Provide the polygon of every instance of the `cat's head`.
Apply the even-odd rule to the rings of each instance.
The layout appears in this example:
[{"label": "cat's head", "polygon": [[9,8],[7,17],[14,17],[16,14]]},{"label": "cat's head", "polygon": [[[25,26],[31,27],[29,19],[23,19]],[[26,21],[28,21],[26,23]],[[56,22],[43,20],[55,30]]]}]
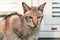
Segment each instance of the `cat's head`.
[{"label": "cat's head", "polygon": [[46,4],[46,2],[41,5],[37,7],[32,7],[34,6],[30,7],[25,3],[23,1],[22,4],[24,12],[24,17],[28,26],[35,28],[36,27],[41,23],[43,16],[43,11],[44,7]]}]

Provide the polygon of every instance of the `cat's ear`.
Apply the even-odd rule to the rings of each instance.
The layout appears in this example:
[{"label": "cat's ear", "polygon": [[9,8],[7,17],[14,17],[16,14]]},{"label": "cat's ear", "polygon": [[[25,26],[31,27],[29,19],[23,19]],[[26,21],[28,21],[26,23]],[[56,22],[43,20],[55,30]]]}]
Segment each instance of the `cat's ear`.
[{"label": "cat's ear", "polygon": [[38,11],[39,10],[43,12],[43,10],[46,4],[46,2],[44,3],[38,7]]},{"label": "cat's ear", "polygon": [[32,10],[31,9],[26,3],[22,2],[22,6],[23,6],[24,13],[28,11],[28,10]]}]

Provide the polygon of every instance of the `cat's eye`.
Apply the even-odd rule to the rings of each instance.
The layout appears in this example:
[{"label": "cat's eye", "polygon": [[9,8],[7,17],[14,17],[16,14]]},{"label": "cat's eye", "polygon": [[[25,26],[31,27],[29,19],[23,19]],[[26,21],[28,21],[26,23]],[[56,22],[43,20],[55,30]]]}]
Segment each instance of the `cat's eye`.
[{"label": "cat's eye", "polygon": [[33,19],[31,18],[33,17],[29,16],[30,19]]},{"label": "cat's eye", "polygon": [[36,17],[39,19],[41,16]]}]

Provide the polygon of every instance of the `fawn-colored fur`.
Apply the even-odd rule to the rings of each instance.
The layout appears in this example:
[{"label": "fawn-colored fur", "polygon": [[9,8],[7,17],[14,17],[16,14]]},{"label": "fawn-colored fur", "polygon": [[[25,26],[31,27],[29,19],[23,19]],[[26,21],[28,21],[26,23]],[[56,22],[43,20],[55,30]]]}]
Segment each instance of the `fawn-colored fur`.
[{"label": "fawn-colored fur", "polygon": [[30,7],[26,4],[23,2],[22,3],[23,8],[24,12],[24,15],[19,14],[17,13],[13,13],[4,17],[4,18],[0,23],[0,40],[35,40],[35,37],[37,33],[39,33],[40,26],[43,16],[43,9],[46,3],[45,3],[38,7]]}]

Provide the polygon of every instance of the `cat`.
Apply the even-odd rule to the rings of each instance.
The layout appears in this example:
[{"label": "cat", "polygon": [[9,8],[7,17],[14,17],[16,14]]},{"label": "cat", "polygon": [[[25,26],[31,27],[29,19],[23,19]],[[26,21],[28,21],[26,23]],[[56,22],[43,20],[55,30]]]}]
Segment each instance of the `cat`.
[{"label": "cat", "polygon": [[24,2],[22,2],[22,6],[24,11],[24,15],[22,15],[16,12],[14,13],[12,13],[4,17],[4,18],[0,23],[0,40],[36,40],[36,36],[39,32],[41,23],[43,18],[43,11],[44,7],[46,4],[46,2],[41,5],[37,7],[32,7],[34,6],[30,7]]}]

